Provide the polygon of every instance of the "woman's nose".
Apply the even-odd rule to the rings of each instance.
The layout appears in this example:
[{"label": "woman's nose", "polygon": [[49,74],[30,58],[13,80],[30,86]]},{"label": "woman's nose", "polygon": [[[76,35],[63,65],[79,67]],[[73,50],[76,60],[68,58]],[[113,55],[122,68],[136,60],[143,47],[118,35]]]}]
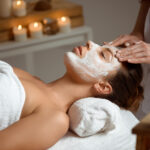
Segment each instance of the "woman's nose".
[{"label": "woman's nose", "polygon": [[89,40],[86,44],[88,50],[90,50],[92,47],[92,42],[90,41]]},{"label": "woman's nose", "polygon": [[78,47],[80,51],[80,56],[81,58],[85,57],[85,56],[88,51],[88,50],[87,46],[80,46]]}]

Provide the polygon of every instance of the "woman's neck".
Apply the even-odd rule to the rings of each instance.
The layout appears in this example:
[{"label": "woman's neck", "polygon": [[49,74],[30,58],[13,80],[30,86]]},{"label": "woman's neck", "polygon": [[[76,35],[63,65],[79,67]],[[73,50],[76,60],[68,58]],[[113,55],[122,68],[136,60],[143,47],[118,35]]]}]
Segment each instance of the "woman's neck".
[{"label": "woman's neck", "polygon": [[72,104],[73,103],[78,100],[82,98],[88,97],[92,96],[92,89],[91,91],[92,86],[91,84],[87,84],[83,83],[81,84],[77,83],[71,79],[69,75],[65,74],[64,76],[57,80],[53,82],[49,83],[48,82],[48,86],[51,92],[54,94],[55,100],[54,99],[55,104],[59,106],[63,111],[67,112],[69,108]]}]

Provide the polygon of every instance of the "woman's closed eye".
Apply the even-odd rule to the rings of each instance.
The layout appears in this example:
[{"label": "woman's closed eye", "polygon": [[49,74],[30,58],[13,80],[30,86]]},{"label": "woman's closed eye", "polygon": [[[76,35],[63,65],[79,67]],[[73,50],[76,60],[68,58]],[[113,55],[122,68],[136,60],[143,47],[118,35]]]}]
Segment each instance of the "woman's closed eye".
[{"label": "woman's closed eye", "polygon": [[113,57],[113,56],[112,52],[108,49],[105,49],[101,51],[100,54],[99,54],[102,59],[104,59],[104,61],[109,62],[111,62]]}]

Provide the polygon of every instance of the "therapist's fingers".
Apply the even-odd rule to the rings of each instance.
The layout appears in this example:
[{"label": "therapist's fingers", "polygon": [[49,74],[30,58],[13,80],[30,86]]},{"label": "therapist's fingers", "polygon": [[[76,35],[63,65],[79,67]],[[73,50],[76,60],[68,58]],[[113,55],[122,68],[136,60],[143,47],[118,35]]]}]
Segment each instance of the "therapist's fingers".
[{"label": "therapist's fingers", "polygon": [[128,62],[131,63],[137,64],[140,63],[150,63],[150,57],[143,57],[143,58],[129,59]]},{"label": "therapist's fingers", "polygon": [[133,45],[137,42],[140,41],[139,37],[138,37],[134,35],[130,35],[126,34],[128,35],[122,35],[118,37],[118,38],[111,42],[109,44],[113,46],[122,46],[122,45],[127,47],[131,45]]},{"label": "therapist's fingers", "polygon": [[134,55],[136,53],[142,52],[143,50],[142,46],[140,45],[132,45],[134,46],[130,46],[126,48],[124,48],[122,49],[117,51],[116,56],[117,57],[124,57],[130,55]]},{"label": "therapist's fingers", "polygon": [[135,59],[144,58],[145,57],[146,58],[147,57],[145,53],[146,52],[141,52],[137,53],[132,54],[134,55],[129,55],[124,57],[120,57],[118,58],[120,62],[121,61],[127,61],[131,59]]},{"label": "therapist's fingers", "polygon": [[106,45],[119,46],[114,44],[116,44],[116,42],[120,41],[123,36],[122,34],[121,36],[120,36],[114,40],[110,42],[104,42],[102,43]]},{"label": "therapist's fingers", "polygon": [[136,44],[120,50],[116,53],[116,57],[117,57],[119,61],[127,61],[131,63],[150,63],[150,44],[146,43],[143,41],[138,41],[140,42],[136,42]]},{"label": "therapist's fingers", "polygon": [[119,46],[123,45],[128,46],[132,44],[132,42],[130,40],[130,36],[128,35],[122,35],[118,37],[118,38],[111,42],[109,44],[113,46]]}]

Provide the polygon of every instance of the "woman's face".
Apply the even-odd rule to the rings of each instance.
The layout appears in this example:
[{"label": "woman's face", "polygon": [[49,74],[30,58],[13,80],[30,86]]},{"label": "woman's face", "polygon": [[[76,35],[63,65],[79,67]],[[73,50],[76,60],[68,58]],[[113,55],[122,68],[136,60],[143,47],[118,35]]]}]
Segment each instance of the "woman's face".
[{"label": "woman's face", "polygon": [[79,78],[87,82],[93,81],[97,81],[110,74],[120,68],[121,64],[117,59],[115,56],[115,55],[117,48],[111,46],[111,47],[107,45],[101,46],[90,41],[85,45],[87,46],[83,46],[75,47],[72,52],[68,52],[65,54],[64,61],[67,68],[67,70],[70,74],[76,78]]}]

